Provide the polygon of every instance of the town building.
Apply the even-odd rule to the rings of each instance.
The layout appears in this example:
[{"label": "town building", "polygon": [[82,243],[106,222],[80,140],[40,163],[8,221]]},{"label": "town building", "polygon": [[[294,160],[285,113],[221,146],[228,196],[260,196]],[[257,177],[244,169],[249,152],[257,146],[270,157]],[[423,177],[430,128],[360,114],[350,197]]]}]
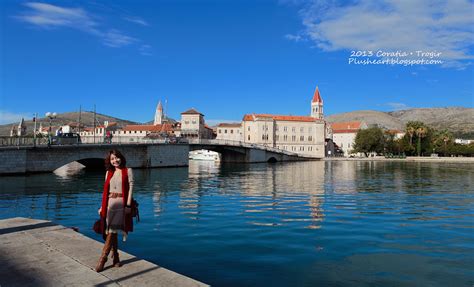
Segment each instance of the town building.
[{"label": "town building", "polygon": [[280,149],[304,155],[316,157],[325,157],[325,122],[323,118],[323,102],[318,88],[316,88],[311,103],[311,112],[310,116],[277,115],[269,114],[245,114],[241,124],[220,124],[218,127],[217,138],[224,140],[239,140],[245,143],[257,144]]},{"label": "town building", "polygon": [[24,118],[22,118],[18,125],[13,125],[10,131],[10,136],[13,137],[25,136],[27,128],[25,122],[24,123]]},{"label": "town building", "polygon": [[216,139],[221,140],[238,141],[242,141],[242,124],[240,123],[220,123],[217,127],[217,135]]},{"label": "town building", "polygon": [[357,132],[361,129],[367,129],[368,127],[366,123],[361,121],[354,121],[350,122],[344,122],[332,123],[331,126],[332,134],[332,138],[335,144],[344,152],[344,156],[349,156],[352,152],[353,146],[354,148],[355,139]]},{"label": "town building", "polygon": [[212,129],[206,125],[204,119],[204,115],[195,109],[193,108],[181,113],[181,124],[180,128],[176,131],[176,135],[180,137],[191,139],[214,139],[214,133]]}]

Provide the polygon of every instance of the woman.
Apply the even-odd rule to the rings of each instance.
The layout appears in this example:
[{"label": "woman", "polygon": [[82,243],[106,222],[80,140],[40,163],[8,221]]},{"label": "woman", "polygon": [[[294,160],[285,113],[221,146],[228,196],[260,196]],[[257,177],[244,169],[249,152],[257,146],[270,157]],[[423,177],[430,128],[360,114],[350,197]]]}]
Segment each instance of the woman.
[{"label": "woman", "polygon": [[104,268],[109,253],[112,249],[113,267],[121,267],[118,251],[118,232],[123,231],[123,240],[126,240],[128,232],[133,231],[133,223],[131,213],[131,208],[133,188],[133,174],[131,169],[126,167],[126,158],[117,150],[111,150],[108,154],[105,160],[106,170],[106,174],[101,207],[98,212],[102,218],[106,218],[106,227],[105,231],[106,235],[105,242],[103,249],[95,270],[100,273]]}]

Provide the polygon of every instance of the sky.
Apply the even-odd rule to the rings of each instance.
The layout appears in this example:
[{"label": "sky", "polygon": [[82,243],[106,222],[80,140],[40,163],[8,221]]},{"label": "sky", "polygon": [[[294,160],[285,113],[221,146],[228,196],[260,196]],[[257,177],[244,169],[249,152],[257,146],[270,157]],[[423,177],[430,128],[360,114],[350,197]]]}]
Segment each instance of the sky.
[{"label": "sky", "polygon": [[153,119],[158,100],[163,102],[166,115],[179,120],[181,112],[194,108],[203,113],[208,124],[241,120],[245,113],[262,113],[293,115],[309,115],[312,96],[317,86],[324,101],[325,115],[361,110],[389,111],[412,108],[433,107],[474,107],[474,0],[431,1],[379,0],[342,1],[332,0],[290,0],[272,1],[228,0],[202,1],[196,0],[158,1],[43,1],[37,2],[4,0],[0,2],[0,124],[17,122],[22,118],[31,119],[34,113],[44,116],[47,111],[60,113],[95,109],[99,113],[139,122],[146,122]]}]

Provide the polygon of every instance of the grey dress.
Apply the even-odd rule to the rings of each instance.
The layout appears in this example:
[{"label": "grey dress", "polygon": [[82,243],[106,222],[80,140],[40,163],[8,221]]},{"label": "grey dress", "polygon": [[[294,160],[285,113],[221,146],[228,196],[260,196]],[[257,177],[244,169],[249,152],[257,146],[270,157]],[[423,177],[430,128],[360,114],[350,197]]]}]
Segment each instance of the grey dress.
[{"label": "grey dress", "polygon": [[[124,215],[124,208],[122,194],[122,173],[120,169],[116,169],[110,181],[109,197],[108,201],[107,216],[107,228],[106,233],[117,233],[121,230],[123,231]],[[134,182],[132,169],[128,167],[129,191],[130,194],[133,190],[133,184]],[[123,232],[125,242],[126,239],[126,233]]]}]

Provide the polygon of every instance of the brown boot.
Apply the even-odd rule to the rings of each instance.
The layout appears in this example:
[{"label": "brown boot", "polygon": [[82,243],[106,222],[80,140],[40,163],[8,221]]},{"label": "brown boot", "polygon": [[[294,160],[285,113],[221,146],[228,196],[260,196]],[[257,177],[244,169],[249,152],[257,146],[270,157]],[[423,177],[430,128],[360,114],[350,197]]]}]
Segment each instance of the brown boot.
[{"label": "brown boot", "polygon": [[96,267],[95,270],[96,272],[100,272],[104,270],[104,266],[107,260],[108,254],[109,254],[112,247],[112,237],[113,237],[111,233],[108,233],[106,239],[102,252],[101,257],[100,257]]},{"label": "brown boot", "polygon": [[112,241],[112,248],[113,266],[116,267],[121,267],[122,265],[119,258],[118,247],[118,236],[117,234],[113,234]]}]

